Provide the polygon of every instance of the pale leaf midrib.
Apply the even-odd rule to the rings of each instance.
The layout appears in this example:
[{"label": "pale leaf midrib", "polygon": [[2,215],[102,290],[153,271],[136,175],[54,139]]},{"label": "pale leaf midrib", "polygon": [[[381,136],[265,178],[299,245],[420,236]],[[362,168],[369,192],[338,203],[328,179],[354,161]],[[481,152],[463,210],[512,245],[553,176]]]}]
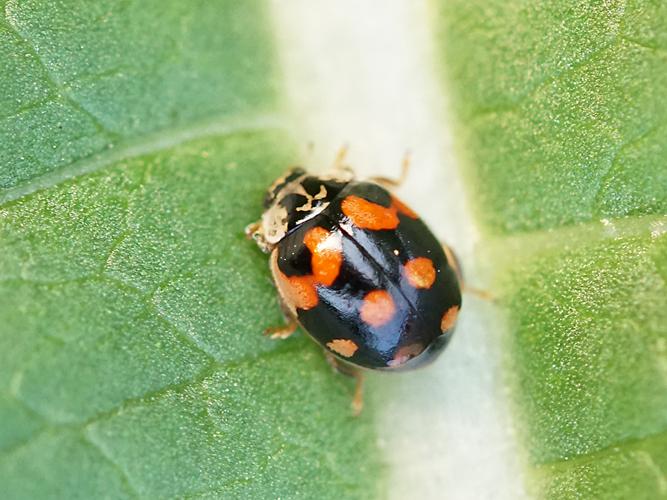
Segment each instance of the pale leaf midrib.
[{"label": "pale leaf midrib", "polygon": [[583,223],[516,234],[487,236],[484,245],[480,251],[481,255],[480,260],[484,261],[489,256],[493,256],[492,260],[494,268],[510,268],[516,263],[543,254],[561,251],[565,248],[576,249],[606,241],[651,237],[655,239],[667,232],[667,214],[653,214],[640,216],[628,216],[590,221]]},{"label": "pale leaf midrib", "polygon": [[184,126],[161,130],[141,137],[135,140],[129,140],[109,148],[104,151],[74,162],[30,180],[25,183],[0,192],[0,209],[8,204],[41,190],[52,187],[77,177],[102,170],[117,163],[166,150],[194,140],[216,136],[223,136],[246,132],[261,131],[286,128],[285,120],[279,114],[269,114],[264,113],[244,116],[235,116],[217,117]]}]

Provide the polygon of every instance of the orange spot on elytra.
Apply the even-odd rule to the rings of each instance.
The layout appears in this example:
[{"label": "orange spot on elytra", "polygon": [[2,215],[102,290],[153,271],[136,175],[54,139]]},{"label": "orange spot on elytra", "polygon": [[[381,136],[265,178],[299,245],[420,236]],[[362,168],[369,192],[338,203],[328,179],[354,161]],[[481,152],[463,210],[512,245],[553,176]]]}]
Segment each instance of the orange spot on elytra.
[{"label": "orange spot on elytra", "polygon": [[457,318],[459,310],[459,306],[454,305],[449,308],[443,315],[441,321],[441,330],[443,333],[451,329],[455,325]]},{"label": "orange spot on elytra", "polygon": [[335,339],[326,344],[329,349],[343,356],[348,358],[352,356],[358,349],[357,344],[350,340],[344,339]]},{"label": "orange spot on elytra", "polygon": [[396,229],[399,222],[397,215],[397,210],[394,206],[386,207],[369,201],[354,195],[349,195],[342,201],[341,208],[344,214],[349,217],[353,224],[362,229],[379,230]]},{"label": "orange spot on elytra", "polygon": [[420,257],[408,261],[404,266],[403,271],[409,283],[415,288],[426,289],[430,288],[433,284],[436,278],[436,271],[431,259],[424,257]]},{"label": "orange spot on elytra", "polygon": [[271,266],[275,279],[278,288],[286,305],[291,308],[299,308],[305,310],[315,307],[318,303],[318,297],[314,279],[312,275],[300,276],[286,276],[280,269],[278,263],[278,251],[274,250],[272,254]]},{"label": "orange spot on elytra", "polygon": [[416,343],[401,347],[395,353],[393,360],[390,361],[386,364],[390,367],[397,367],[405,363],[414,357],[420,354],[424,350],[424,346],[420,343]]},{"label": "orange spot on elytra", "polygon": [[323,243],[330,237],[331,233],[322,227],[317,226],[308,230],[304,238],[304,243],[313,254],[319,245]]},{"label": "orange spot on elytra", "polygon": [[397,211],[406,216],[415,219],[419,218],[415,212],[396,197],[392,197],[392,205]]},{"label": "orange spot on elytra", "polygon": [[389,322],[394,315],[396,307],[393,300],[389,292],[382,290],[375,290],[368,293],[364,298],[360,311],[360,315],[362,320],[369,325],[375,327],[379,327]]},{"label": "orange spot on elytra", "polygon": [[339,274],[343,259],[341,239],[338,234],[332,233],[321,227],[312,227],[306,234],[304,238],[304,243],[310,251],[312,255],[311,260],[311,265],[315,281],[326,286],[331,286]]},{"label": "orange spot on elytra", "polygon": [[339,234],[330,232],[321,227],[313,227],[305,234],[304,243],[311,253],[311,265],[313,274],[298,276],[288,276],[281,272],[278,263],[278,252],[274,249],[272,264],[276,281],[284,301],[290,308],[307,310],[316,306],[319,300],[317,290],[317,284],[331,286],[339,274],[343,259],[342,250],[342,243]]},{"label": "orange spot on elytra", "polygon": [[282,275],[283,280],[281,289],[287,301],[296,307],[305,310],[311,309],[316,306],[318,302],[318,297],[313,277],[309,275],[307,276],[295,276],[289,277]]}]

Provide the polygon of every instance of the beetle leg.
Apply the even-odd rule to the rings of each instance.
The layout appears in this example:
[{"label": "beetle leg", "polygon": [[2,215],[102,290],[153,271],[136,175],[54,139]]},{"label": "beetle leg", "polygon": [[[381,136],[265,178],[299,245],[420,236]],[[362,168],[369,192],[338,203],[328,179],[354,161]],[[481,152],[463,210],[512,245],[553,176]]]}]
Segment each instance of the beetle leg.
[{"label": "beetle leg", "polygon": [[326,360],[333,370],[341,374],[348,376],[354,376],[355,367],[347,363],[342,361],[334,355],[329,351],[325,349],[324,352]]},{"label": "beetle leg", "polygon": [[469,286],[464,282],[462,284],[462,292],[473,295],[480,299],[493,302],[496,300],[494,295],[489,291]]},{"label": "beetle leg", "polygon": [[266,242],[262,226],[262,221],[261,219],[253,223],[249,224],[245,227],[244,231],[246,238],[250,240],[254,240],[255,242],[262,252],[269,253],[273,249],[274,245]]},{"label": "beetle leg", "polygon": [[261,226],[261,220],[259,220],[255,222],[247,225],[244,230],[245,235],[247,239],[254,239],[255,232],[256,233],[257,233]]},{"label": "beetle leg", "polygon": [[306,145],[306,154],[311,158],[313,157],[315,150],[315,145],[313,141],[311,140],[312,141],[308,141]]},{"label": "beetle leg", "polygon": [[273,339],[286,339],[292,335],[296,331],[298,324],[296,320],[290,318],[286,324],[279,326],[266,328],[263,334]]},{"label": "beetle leg", "polygon": [[335,372],[337,372],[347,374],[347,373],[342,372],[340,368],[340,365],[337,358],[327,350],[324,350],[325,358],[327,362],[332,368]]},{"label": "beetle leg", "polygon": [[347,154],[349,149],[347,144],[343,144],[338,150],[332,166],[332,170],[336,179],[344,180],[349,181],[355,178],[355,174],[353,168],[346,162]]},{"label": "beetle leg", "polygon": [[351,405],[354,416],[359,416],[363,408],[363,388],[364,374],[360,370],[356,370],[353,375],[356,380],[355,393]]},{"label": "beetle leg", "polygon": [[392,178],[381,176],[375,176],[370,178],[369,180],[385,187],[394,189],[400,187],[404,182],[407,179],[411,165],[411,155],[409,151],[406,151],[401,164],[401,175],[397,178]]},{"label": "beetle leg", "polygon": [[279,297],[279,304],[285,319],[285,324],[273,327],[269,327],[264,330],[264,335],[274,339],[286,339],[294,333],[299,325],[296,318],[289,309],[282,298],[283,297]]},{"label": "beetle leg", "polygon": [[363,408],[363,388],[364,374],[361,370],[351,365],[341,361],[332,354],[325,350],[325,356],[327,361],[333,369],[337,372],[347,376],[354,377],[356,381],[355,390],[351,405],[352,411],[354,416],[359,416]]},{"label": "beetle leg", "polygon": [[444,252],[447,259],[448,264],[452,267],[459,281],[463,286],[463,282],[464,284],[463,277],[460,262],[458,258],[451,248],[445,243],[441,243]]},{"label": "beetle leg", "polygon": [[350,147],[346,144],[344,144],[338,149],[332,166],[333,170],[346,171],[350,172],[352,169],[346,162],[347,155]]},{"label": "beetle leg", "polygon": [[454,253],[449,246],[443,243],[442,246],[448,262],[452,267],[458,279],[463,293],[468,293],[477,297],[483,300],[487,300],[492,301],[496,298],[488,291],[469,286],[465,280],[464,280],[459,259]]}]

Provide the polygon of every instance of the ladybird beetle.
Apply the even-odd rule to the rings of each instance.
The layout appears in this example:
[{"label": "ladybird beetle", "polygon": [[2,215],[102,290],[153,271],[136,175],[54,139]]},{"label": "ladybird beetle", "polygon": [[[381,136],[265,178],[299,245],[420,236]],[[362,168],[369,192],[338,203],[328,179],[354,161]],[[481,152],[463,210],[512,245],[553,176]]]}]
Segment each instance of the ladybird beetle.
[{"label": "ladybird beetle", "polygon": [[391,181],[380,177],[365,181],[356,180],[349,169],[338,169],[328,176],[311,175],[301,168],[293,168],[271,185],[264,200],[264,212],[260,221],[247,227],[247,232],[264,252],[270,254],[270,269],[289,323],[286,327],[268,330],[273,337],[285,338],[293,332],[298,324],[329,353],[349,365],[376,370],[392,370],[410,369],[432,361],[450,341],[462,300],[458,262],[449,248],[442,245],[418,215],[387,189]]}]

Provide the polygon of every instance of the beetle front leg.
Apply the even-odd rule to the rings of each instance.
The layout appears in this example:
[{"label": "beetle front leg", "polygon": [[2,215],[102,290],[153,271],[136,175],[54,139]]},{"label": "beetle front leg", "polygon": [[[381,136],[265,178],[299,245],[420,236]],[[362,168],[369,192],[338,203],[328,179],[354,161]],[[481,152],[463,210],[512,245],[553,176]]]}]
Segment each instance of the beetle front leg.
[{"label": "beetle front leg", "polygon": [[258,232],[261,226],[261,219],[253,223],[247,225],[244,229],[244,233],[247,239],[251,240],[254,239],[254,235]]}]

